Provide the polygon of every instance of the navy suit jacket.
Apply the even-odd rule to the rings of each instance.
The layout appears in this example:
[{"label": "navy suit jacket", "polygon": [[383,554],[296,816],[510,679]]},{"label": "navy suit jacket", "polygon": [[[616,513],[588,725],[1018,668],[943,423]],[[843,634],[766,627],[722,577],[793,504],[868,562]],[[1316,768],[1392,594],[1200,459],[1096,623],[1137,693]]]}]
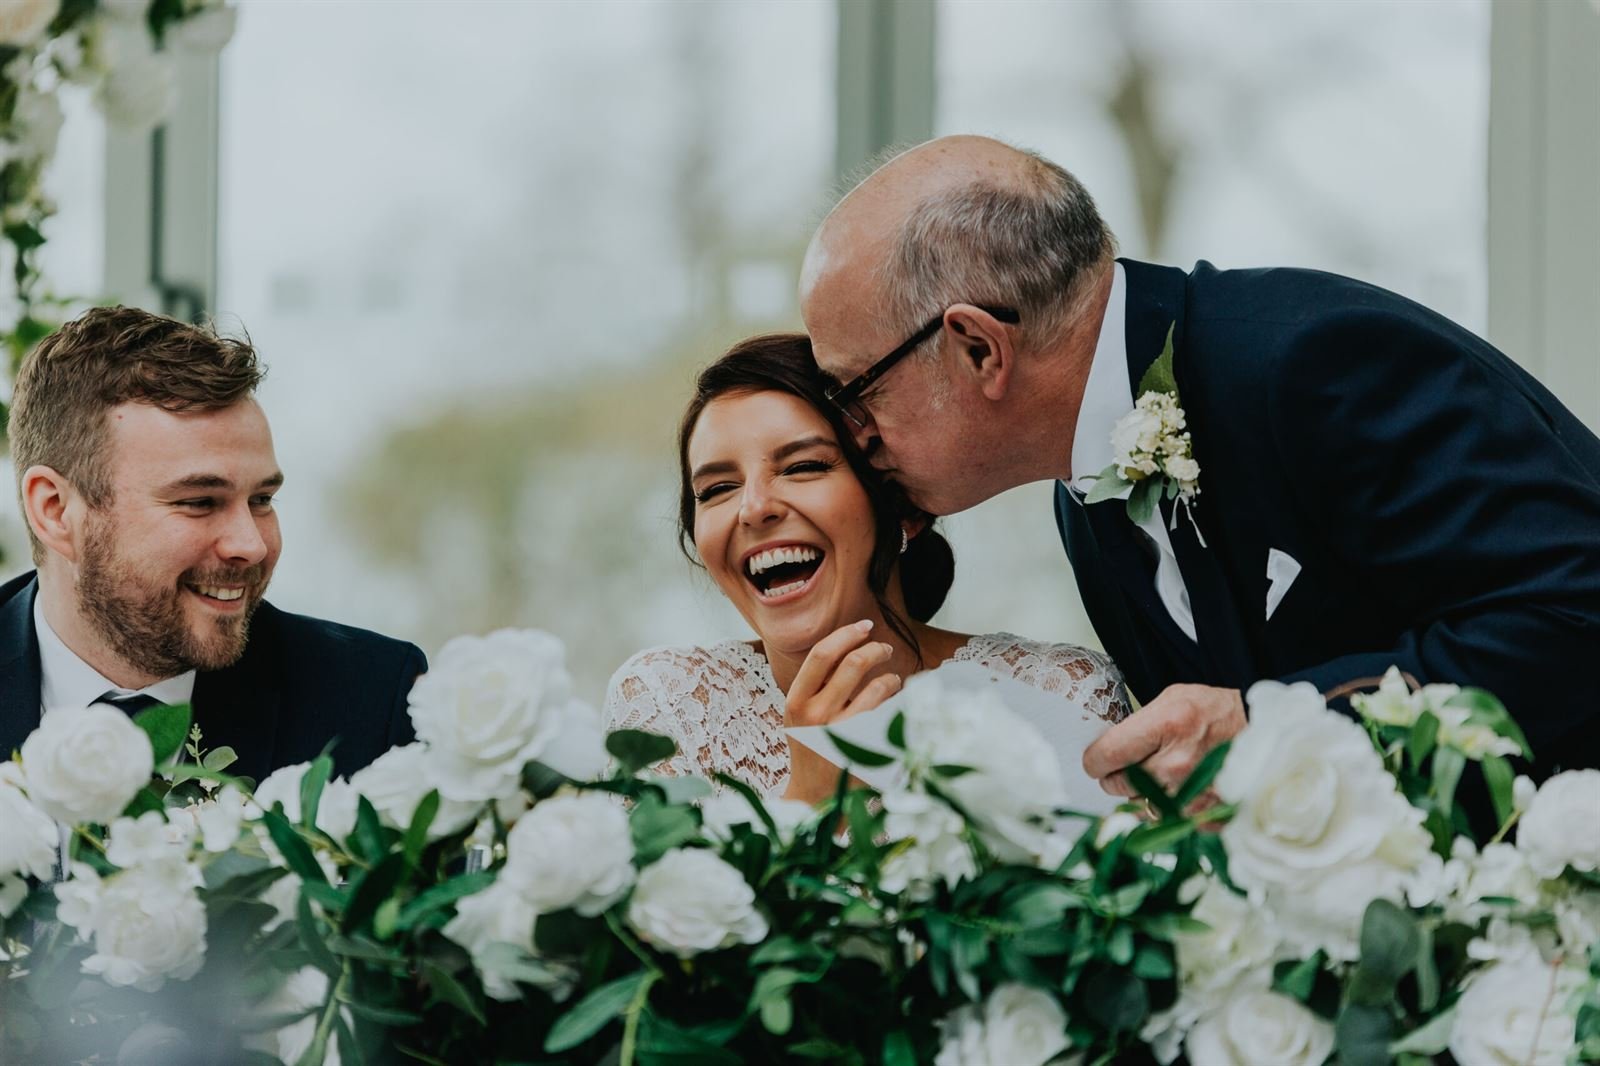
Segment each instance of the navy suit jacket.
[{"label": "navy suit jacket", "polygon": [[[1453,682],[1485,688],[1500,697],[1523,726],[1541,770],[1600,765],[1600,698],[1593,675],[1600,646],[1600,440],[1531,376],[1483,340],[1431,311],[1386,290],[1325,273],[1288,269],[1220,271],[1202,260],[1192,273],[1127,260],[1126,346],[1133,390],[1174,326],[1175,373],[1201,475],[1194,514],[1205,545],[1180,513],[1171,535],[1196,620],[1198,646],[1173,623],[1154,590],[1153,568],[1118,500],[1083,506],[1057,485],[1056,518],[1090,619],[1141,702],[1180,681],[1245,689],[1257,679],[1308,680],[1324,691],[1397,665],[1421,682]],[[1303,570],[1267,620],[1268,554],[1274,547],[1300,561]]]},{"label": "navy suit jacket", "polygon": [[[275,769],[315,758],[330,740],[338,740],[332,752],[337,774],[348,774],[372,762],[390,748],[415,739],[407,709],[407,695],[416,677],[426,670],[426,658],[416,646],[345,625],[290,614],[262,602],[251,620],[248,642],[240,660],[226,669],[198,673],[193,696],[194,720],[201,726],[204,748],[232,747],[240,758],[227,772],[259,781]],[[32,610],[38,584],[31,572],[0,587],[0,757],[8,757],[39,723],[41,668]]]}]

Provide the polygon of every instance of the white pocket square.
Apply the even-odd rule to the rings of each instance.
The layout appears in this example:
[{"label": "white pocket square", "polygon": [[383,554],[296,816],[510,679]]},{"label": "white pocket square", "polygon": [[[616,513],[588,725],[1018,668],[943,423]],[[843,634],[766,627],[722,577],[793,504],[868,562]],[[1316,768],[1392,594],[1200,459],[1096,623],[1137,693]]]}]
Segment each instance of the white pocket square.
[{"label": "white pocket square", "polygon": [[1300,563],[1291,556],[1275,547],[1269,550],[1267,564],[1267,576],[1269,583],[1265,601],[1265,617],[1269,620],[1300,573],[1302,568]]}]

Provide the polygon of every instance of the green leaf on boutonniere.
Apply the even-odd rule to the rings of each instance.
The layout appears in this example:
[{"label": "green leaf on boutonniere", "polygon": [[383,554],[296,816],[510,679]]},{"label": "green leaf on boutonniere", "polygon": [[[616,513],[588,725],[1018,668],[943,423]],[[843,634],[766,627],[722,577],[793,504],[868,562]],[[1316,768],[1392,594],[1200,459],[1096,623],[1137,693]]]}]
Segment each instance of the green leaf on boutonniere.
[{"label": "green leaf on boutonniere", "polygon": [[1149,392],[1157,392],[1176,395],[1178,391],[1174,368],[1174,344],[1175,322],[1169,328],[1162,351],[1142,377],[1138,390],[1140,395]]},{"label": "green leaf on boutonniere", "polygon": [[133,722],[148,735],[152,747],[155,765],[160,767],[180,751],[189,733],[192,715],[190,706],[186,704],[152,706],[137,713],[133,718]]},{"label": "green leaf on boutonniere", "polygon": [[1127,502],[1127,510],[1130,520],[1136,524],[1141,525],[1148,521],[1155,512],[1162,489],[1161,478],[1151,477],[1137,483]]},{"label": "green leaf on boutonniere", "polygon": [[1111,463],[1096,476],[1093,485],[1085,497],[1084,504],[1089,505],[1116,498],[1132,484],[1121,476],[1116,463]]}]

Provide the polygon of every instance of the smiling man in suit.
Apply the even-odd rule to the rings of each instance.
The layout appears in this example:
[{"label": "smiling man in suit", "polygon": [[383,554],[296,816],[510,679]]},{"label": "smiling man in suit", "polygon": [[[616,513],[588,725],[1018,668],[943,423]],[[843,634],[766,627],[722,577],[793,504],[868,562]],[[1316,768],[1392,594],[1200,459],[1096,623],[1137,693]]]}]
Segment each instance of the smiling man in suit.
[{"label": "smiling man in suit", "polygon": [[0,586],[0,750],[9,755],[38,723],[43,709],[105,703],[131,710],[154,703],[191,703],[206,747],[231,746],[240,759],[229,771],[258,780],[279,767],[313,758],[332,740],[337,771],[347,774],[413,737],[405,697],[426,664],[419,648],[375,634],[278,610],[262,599],[282,548],[274,498],[283,482],[267,419],[253,395],[263,372],[250,343],[135,308],[94,308],[43,341],[24,363],[16,381],[9,429],[12,453],[37,571]]},{"label": "smiling man in suit", "polygon": [[[833,394],[873,459],[932,514],[954,513],[1026,481],[1055,479],[1057,522],[1091,621],[1145,707],[1087,749],[1084,767],[1111,792],[1129,793],[1124,768],[1138,763],[1170,786],[1247,721],[1242,692],[1258,679],[1307,680],[1326,693],[1398,666],[1418,681],[1477,684],[1499,695],[1524,726],[1541,770],[1600,764],[1600,703],[1582,674],[1600,641],[1600,441],[1540,384],[1480,338],[1402,297],[1350,279],[1299,269],[1220,271],[1203,261],[1191,272],[1115,258],[1115,242],[1085,189],[1061,167],[989,139],[954,136],[919,146],[885,164],[836,206],[813,239],[801,276],[802,309],[821,367],[841,383]],[[1120,499],[1088,503],[1087,491],[1114,456],[1111,436],[1172,331],[1177,391],[1198,465],[1199,494],[1187,514],[1170,500],[1138,522]]]}]

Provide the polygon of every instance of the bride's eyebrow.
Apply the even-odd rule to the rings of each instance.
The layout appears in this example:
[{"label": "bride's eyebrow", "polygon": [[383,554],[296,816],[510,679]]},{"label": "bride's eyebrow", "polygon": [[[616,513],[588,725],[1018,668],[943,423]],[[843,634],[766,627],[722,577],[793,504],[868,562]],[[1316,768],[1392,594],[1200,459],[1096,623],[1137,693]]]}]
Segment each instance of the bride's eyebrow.
[{"label": "bride's eyebrow", "polygon": [[792,441],[775,449],[771,456],[772,462],[780,462],[796,453],[817,447],[823,447],[838,451],[838,444],[830,438],[818,435],[814,435]]}]

